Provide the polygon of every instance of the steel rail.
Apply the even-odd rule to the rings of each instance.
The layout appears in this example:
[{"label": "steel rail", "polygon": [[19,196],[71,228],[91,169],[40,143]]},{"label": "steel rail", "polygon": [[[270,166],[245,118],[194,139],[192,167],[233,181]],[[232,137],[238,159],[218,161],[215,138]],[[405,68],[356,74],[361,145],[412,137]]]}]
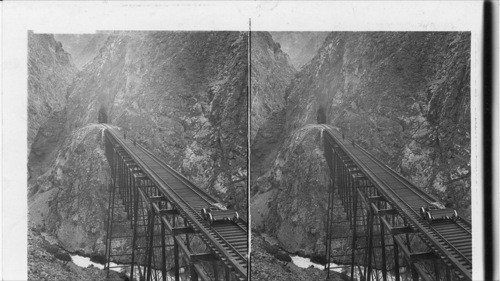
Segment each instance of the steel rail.
[{"label": "steel rail", "polygon": [[[357,148],[358,148],[374,161],[380,164],[381,167],[398,178],[400,182],[409,188],[431,199],[435,202],[440,201],[432,195],[424,192],[424,191],[417,187],[393,169],[378,159],[371,153],[364,148],[358,145]],[[470,227],[471,226],[471,222],[460,217],[458,219],[463,223]],[[468,232],[471,234],[469,230],[465,228],[463,229]],[[430,201],[427,202],[431,203]]]},{"label": "steel rail", "polygon": [[[428,225],[439,237],[441,239],[449,246],[459,255],[464,259],[470,263],[471,263],[469,259],[459,250],[454,247],[453,244],[440,233],[435,229],[432,226]],[[418,212],[414,210],[414,208],[407,203],[405,198],[403,198],[388,185],[384,180],[377,176],[376,176],[379,180],[385,183],[386,185],[403,204],[405,204],[407,208],[414,212],[418,220],[419,219],[420,219]],[[418,194],[414,192],[415,195],[419,196]],[[397,180],[401,183],[399,179]]]},{"label": "steel rail", "polygon": [[[218,203],[218,201],[216,200],[203,190],[192,183],[187,179],[151,152],[142,146],[139,147],[151,157],[158,163],[164,167],[175,173],[174,176],[182,182],[194,192],[205,200],[209,204]],[[236,252],[238,252],[243,259],[243,254],[232,245],[232,243],[226,240],[231,237],[226,237],[222,234],[216,229],[212,227],[212,228],[217,235]],[[237,228],[235,229],[241,229],[247,236],[247,230],[245,229],[237,223],[233,223]],[[209,201],[204,197],[207,196],[214,201]],[[224,226],[233,226],[232,222],[229,223]],[[203,192],[203,195],[199,194]],[[234,236],[233,234],[228,236]],[[190,202],[185,202],[188,204]]]},{"label": "steel rail", "polygon": [[141,150],[147,154],[163,167],[169,170],[172,175],[177,179],[182,182],[185,186],[189,188],[197,195],[201,198],[209,205],[218,202],[216,199],[210,196],[209,196],[204,191],[202,195],[201,188],[199,188],[195,185],[193,184],[182,176],[178,176],[178,172],[167,164],[161,160],[155,155],[151,152],[142,146],[141,145],[137,145]]},{"label": "steel rail", "polygon": [[[372,160],[378,163],[381,168],[395,176],[398,180],[401,183],[414,192],[418,196],[425,201],[424,197],[434,200],[433,202],[440,201],[430,194],[425,193],[419,188],[415,186],[405,178],[384,163],[378,159],[365,149],[358,145],[357,147],[366,155]],[[458,221],[455,224],[459,226],[459,227],[470,235],[472,235],[470,229],[471,223],[468,221],[459,217],[458,218],[459,221],[465,225],[458,224]],[[434,225],[430,225],[431,229],[432,228],[442,236],[439,230],[434,227]],[[428,204],[432,203],[431,201],[427,201]],[[464,258],[469,259],[465,255]],[[453,247],[452,243],[449,244]],[[444,236],[443,239],[447,239]]]},{"label": "steel rail", "polygon": [[[172,203],[176,205],[179,205],[175,203],[178,203],[180,199],[181,200],[185,202],[183,203],[186,204],[188,208],[190,208],[192,212],[196,215],[198,215],[196,211],[186,202],[182,198],[182,196],[178,195],[172,187],[160,177],[159,177],[164,183],[164,184],[168,186],[171,190],[179,199],[178,201],[173,200]],[[122,141],[118,139],[116,135],[113,135],[113,136],[117,142],[119,142],[125,150],[125,146],[122,142],[121,144]],[[228,255],[225,255],[225,258],[226,256],[228,260],[232,261],[232,258],[234,258]],[[189,218],[190,216],[189,217],[190,214],[184,210],[183,210],[186,216]],[[141,166],[145,167],[149,167],[144,163],[142,163]],[[137,155],[130,153],[130,156],[137,156]],[[201,221],[204,222],[204,220],[203,219],[199,219],[198,224],[200,220]],[[234,252],[238,255],[242,255],[238,252]],[[137,161],[135,162],[139,162],[138,159],[134,159]],[[241,259],[245,260],[244,256],[243,258],[242,256]],[[159,187],[160,186],[162,185],[157,183]],[[163,190],[167,192],[169,191],[167,190]],[[183,209],[181,209],[177,206],[181,211]],[[192,222],[193,220],[190,218],[190,219]],[[231,245],[227,245],[225,246],[229,246]],[[209,243],[213,244],[212,242]],[[232,262],[230,263],[233,264]]]},{"label": "steel rail", "polygon": [[460,223],[466,224],[464,225],[468,227],[468,228],[463,227],[465,226],[460,226],[471,235],[472,235],[470,227],[471,227],[471,222],[467,220],[463,219],[459,217],[457,221],[457,224]]},{"label": "steel rail", "polygon": [[174,176],[179,180],[182,182],[192,190],[198,195],[204,199],[208,204],[218,203],[218,200],[214,197],[204,190],[200,188],[187,179],[181,174],[176,170],[162,160],[157,156],[143,146],[137,143],[137,147],[141,148],[142,150],[164,167],[171,171]]},{"label": "steel rail", "polygon": [[[427,194],[423,193],[421,190],[414,186],[405,179],[402,176],[396,177],[398,181],[411,190],[414,194],[422,199],[428,203],[432,203],[429,201],[424,200],[432,197]],[[432,225],[428,226],[437,233],[440,237],[443,240],[459,254],[471,264],[472,263],[469,258],[462,254],[462,251],[458,250],[448,238],[444,237],[442,233]],[[376,160],[376,158],[370,154],[364,149],[358,146],[362,152],[363,152],[374,161],[379,163],[379,167],[392,174],[398,174],[391,169],[391,171],[387,171],[387,166],[381,162]],[[404,201],[406,205],[412,209],[418,216],[419,212],[417,211],[405,201],[408,201],[395,193],[400,199]],[[471,233],[467,229],[462,226],[455,223],[449,223],[450,225],[453,224],[458,226],[466,232]]]},{"label": "steel rail", "polygon": [[[437,234],[441,240],[443,240],[449,246],[454,249],[456,254],[457,254],[470,263],[470,260],[466,257],[464,256],[462,252],[454,247],[451,242],[450,242],[444,237],[436,230],[432,228],[430,229],[434,230],[434,234]],[[388,186],[391,191],[402,203],[406,205],[406,207],[413,211],[416,215],[417,220],[421,219],[417,212],[410,206],[406,203],[405,199],[401,198],[386,182],[386,186]],[[379,177],[377,175],[376,178],[385,183],[385,181]],[[333,134],[329,132],[329,133],[333,138]],[[359,160],[356,155],[351,155],[357,158]],[[340,145],[340,144],[337,140],[336,142]],[[342,148],[347,151],[345,147]],[[415,229],[415,225],[413,225],[414,227]],[[431,227],[429,226],[427,225],[427,227]],[[424,233],[428,233],[430,232],[426,232]]]},{"label": "steel rail", "polygon": [[248,230],[247,223],[246,221],[240,218],[240,221],[236,223],[237,226],[246,233],[248,234]]},{"label": "steel rail", "polygon": [[414,194],[418,196],[429,204],[433,202],[435,202],[439,201],[439,200],[430,194],[425,193],[419,188],[408,182],[405,178],[381,161],[374,156],[365,149],[362,147],[358,145],[357,148],[358,148],[373,161],[378,163],[381,168],[395,176],[399,182],[400,182],[413,192]]},{"label": "steel rail", "polygon": [[[398,209],[399,209],[400,213],[405,215],[409,221],[410,225],[415,229],[419,229],[432,244],[449,260],[453,263],[455,268],[465,276],[472,280],[472,273],[456,256],[461,256],[466,262],[468,259],[463,257],[463,254],[459,251],[455,250],[453,252],[445,248],[449,243],[446,245],[439,241],[441,235],[432,230],[428,224],[422,223],[422,218],[414,211],[412,207],[407,204],[389,185],[368,167],[341,142],[337,140],[337,137],[333,134],[333,129],[325,125],[323,125],[330,139],[340,147],[367,177],[370,178],[380,192]],[[469,262],[468,266],[471,266],[470,261]]]},{"label": "steel rail", "polygon": [[[141,167],[144,173],[164,192],[166,196],[172,199],[171,201],[178,209],[181,214],[183,213],[185,217],[189,220],[193,227],[197,228],[208,240],[212,246],[216,248],[216,253],[223,261],[227,261],[237,270],[238,274],[246,278],[248,270],[243,267],[248,265],[247,258],[243,256],[236,250],[232,255],[224,246],[232,248],[229,244],[224,245],[217,240],[217,235],[215,235],[214,230],[207,226],[208,223],[187,203],[170,186],[160,175],[152,169],[134,152],[120,138],[113,128],[108,125],[104,125],[109,129],[107,131],[114,139],[118,143],[129,152],[129,154]],[[238,261],[238,259],[243,260],[244,264]],[[235,253],[237,257],[234,257]]]},{"label": "steel rail", "polygon": [[[157,156],[143,146],[139,144],[136,145],[142,149],[142,150],[150,156],[154,158],[159,163],[173,172],[175,177],[184,183],[189,187],[196,193],[202,197],[207,197],[212,201],[206,200],[208,199],[203,198],[206,202],[210,204],[215,203],[221,203],[217,199],[204,190],[200,188],[187,179],[180,173],[162,160]],[[240,218],[240,222],[235,224],[244,231],[246,232],[248,231],[246,227],[247,222]]]}]

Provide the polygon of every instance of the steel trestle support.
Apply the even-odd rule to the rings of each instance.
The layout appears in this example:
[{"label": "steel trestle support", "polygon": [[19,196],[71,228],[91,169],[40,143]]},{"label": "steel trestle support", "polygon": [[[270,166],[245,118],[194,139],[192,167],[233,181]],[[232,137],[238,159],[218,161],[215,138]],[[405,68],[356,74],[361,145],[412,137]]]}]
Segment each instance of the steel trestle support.
[{"label": "steel trestle support", "polygon": [[112,262],[116,263],[125,268],[130,280],[160,281],[175,280],[222,280],[229,281],[242,279],[235,274],[234,269],[229,267],[216,256],[215,249],[207,245],[186,218],[182,217],[182,213],[176,206],[146,174],[127,152],[119,141],[112,135],[106,132],[105,145],[106,154],[111,170],[111,181],[109,185],[109,194],[108,217],[106,225],[106,270],[113,268]]},{"label": "steel trestle support", "polygon": [[[351,142],[334,136],[333,130],[326,127],[323,133],[323,140],[324,156],[330,172],[330,184],[328,190],[328,210],[326,216],[325,255],[327,275],[327,281],[330,277],[331,262],[348,265],[350,270],[346,272],[354,280],[446,280],[450,279],[457,280],[464,277],[455,269],[445,257],[439,255],[436,250],[406,218],[395,204],[378,188],[377,183],[372,181],[358,165],[347,151],[352,146]],[[338,254],[338,247],[345,247],[344,256]],[[348,227],[348,237],[340,235],[343,229],[345,233]],[[332,240],[338,241],[333,246]],[[339,207],[343,205],[343,213]]]}]

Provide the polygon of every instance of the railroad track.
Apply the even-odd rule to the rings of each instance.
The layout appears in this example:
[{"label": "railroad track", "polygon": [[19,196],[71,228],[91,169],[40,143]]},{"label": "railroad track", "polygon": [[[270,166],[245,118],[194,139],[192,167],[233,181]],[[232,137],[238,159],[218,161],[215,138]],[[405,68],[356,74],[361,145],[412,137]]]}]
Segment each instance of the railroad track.
[{"label": "railroad track", "polygon": [[325,125],[323,125],[329,137],[330,141],[337,143],[344,151],[357,165],[370,180],[376,185],[379,190],[408,221],[412,228],[420,231],[421,238],[444,260],[454,265],[459,277],[467,277],[470,281],[472,278],[472,244],[471,227],[470,222],[460,219],[455,222],[449,221],[441,221],[430,224],[422,218],[419,211],[421,207],[426,206],[437,200],[412,184],[396,172],[377,159],[372,155],[358,145],[353,147],[348,140],[343,140],[340,133]]},{"label": "railroad track", "polygon": [[[243,257],[248,254],[248,230],[246,222],[240,219],[238,222],[219,222],[211,225],[212,229],[216,232],[218,236],[226,242]],[[190,203],[188,203],[193,209],[197,210],[219,202],[204,190],[195,185],[185,178],[178,172],[144,147],[138,144],[137,147],[153,158],[164,168],[169,170],[174,177],[185,184],[192,192],[192,193],[186,196],[190,198]],[[195,197],[199,195],[199,198]]]},{"label": "railroad track", "polygon": [[144,173],[153,181],[162,192],[176,207],[179,211],[182,217],[186,219],[192,227],[200,233],[200,236],[219,258],[224,263],[230,268],[235,269],[236,274],[240,280],[246,280],[248,268],[248,230],[246,222],[242,221],[241,219],[237,222],[218,222],[211,225],[206,221],[200,213],[201,209],[210,206],[218,201],[203,190],[192,183],[148,150],[141,146],[134,146],[131,141],[121,138],[121,134],[108,125],[105,125],[109,134],[113,137],[116,142],[120,144],[141,168]]}]

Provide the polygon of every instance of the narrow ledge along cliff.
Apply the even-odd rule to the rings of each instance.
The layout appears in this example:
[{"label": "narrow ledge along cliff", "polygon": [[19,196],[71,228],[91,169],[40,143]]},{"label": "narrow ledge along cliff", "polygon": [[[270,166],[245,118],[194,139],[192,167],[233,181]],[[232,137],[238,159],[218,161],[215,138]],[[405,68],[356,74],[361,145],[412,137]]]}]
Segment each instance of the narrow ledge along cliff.
[{"label": "narrow ledge along cliff", "polygon": [[[40,247],[57,247],[59,252],[72,253],[98,258],[104,255],[110,170],[104,154],[103,126],[97,123],[99,114],[112,124],[126,131],[127,135],[165,159],[169,164],[246,217],[247,145],[247,101],[248,35],[244,32],[101,32],[94,36],[58,35],[63,44],[48,34],[29,34],[29,105],[28,140],[29,196],[28,200],[30,234],[34,245],[30,245],[30,280],[52,280],[61,274],[59,261],[50,255],[42,262],[47,264],[43,272],[35,269]],[[115,251],[127,250],[127,245],[115,244]],[[90,271],[87,280],[96,280]],[[74,53],[66,51],[65,46]]]},{"label": "narrow ledge along cliff", "polygon": [[[462,217],[470,219],[471,158],[470,71],[470,32],[334,32],[328,34],[315,56],[296,73],[285,90],[282,85],[266,85],[284,102],[279,120],[270,115],[259,122],[273,128],[275,144],[271,147],[252,145],[252,164],[251,197],[252,227],[257,236],[271,236],[277,239],[277,245],[288,252],[309,256],[324,256],[324,242],[327,202],[328,173],[323,155],[318,118],[320,111],[324,114],[327,123],[336,127],[415,184],[457,210]],[[266,103],[262,95],[252,95],[252,104]],[[279,77],[288,73],[284,68],[274,70],[273,74]],[[263,152],[270,157],[266,163],[260,160]],[[252,57],[252,61],[260,59]]]}]

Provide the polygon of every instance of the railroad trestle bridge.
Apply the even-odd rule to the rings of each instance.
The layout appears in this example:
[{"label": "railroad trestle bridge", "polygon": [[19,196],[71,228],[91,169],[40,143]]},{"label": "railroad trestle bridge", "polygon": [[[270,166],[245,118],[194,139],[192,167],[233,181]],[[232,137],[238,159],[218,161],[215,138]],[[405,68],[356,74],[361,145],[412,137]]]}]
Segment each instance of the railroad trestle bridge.
[{"label": "railroad trestle bridge", "polygon": [[[106,270],[115,267],[126,267],[131,280],[246,280],[248,276],[248,223],[240,219],[209,223],[200,210],[209,206],[218,204],[217,200],[185,178],[148,150],[126,138],[119,131],[106,124],[105,141],[106,155],[111,168],[111,180],[109,190],[109,208],[106,243]],[[459,218],[431,221],[422,217],[421,208],[437,203],[436,199],[415,186],[330,126],[324,125],[323,135],[324,152],[330,173],[326,235],[325,239],[327,279],[330,275],[331,263],[340,259],[332,247],[332,241],[343,239],[349,243],[349,276],[354,280],[472,280],[472,246],[471,223]],[[339,225],[348,226],[348,235],[343,237],[333,233]],[[339,222],[338,200],[345,215]]]},{"label": "railroad trestle bridge", "polygon": [[[451,219],[428,220],[422,217],[421,207],[438,203],[436,199],[412,184],[373,156],[354,142],[348,139],[337,130],[327,125],[323,125],[324,152],[330,173],[330,180],[325,244],[326,248],[326,268],[329,276],[331,267],[330,263],[347,257],[350,261],[347,273],[351,278],[358,280],[472,280],[472,246],[471,223],[458,217]],[[337,239],[343,239],[349,244],[348,253],[338,254],[332,247]],[[334,234],[336,227],[348,225],[348,234],[344,236]],[[346,214],[342,219],[338,219],[338,212]]]},{"label": "railroad trestle bridge", "polygon": [[123,136],[117,129],[105,124],[105,153],[111,168],[111,180],[109,188],[109,210],[107,224],[106,249],[106,270],[116,267],[126,268],[130,280],[227,280],[246,280],[248,275],[248,223],[239,218],[211,223],[201,214],[200,209],[220,204],[214,197],[192,183],[148,150]]}]

